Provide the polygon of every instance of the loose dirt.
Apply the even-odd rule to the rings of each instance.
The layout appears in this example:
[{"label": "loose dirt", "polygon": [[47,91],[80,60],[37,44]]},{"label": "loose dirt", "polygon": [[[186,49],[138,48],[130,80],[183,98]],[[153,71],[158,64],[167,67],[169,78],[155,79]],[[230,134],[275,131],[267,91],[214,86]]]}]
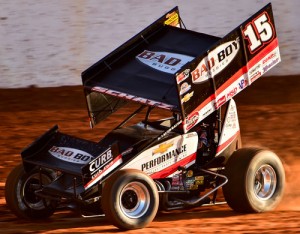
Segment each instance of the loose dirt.
[{"label": "loose dirt", "polygon": [[[285,166],[287,186],[283,200],[275,211],[257,214],[242,214],[234,212],[226,205],[207,207],[201,207],[189,210],[159,213],[151,224],[145,229],[129,231],[126,233],[214,233],[218,232],[231,233],[295,233],[300,231],[300,146],[299,142],[300,116],[300,76],[294,76],[290,77],[263,77],[236,97],[243,142],[243,146],[261,146],[271,149],[280,156]],[[4,89],[0,90],[0,227],[0,233],[114,233],[119,231],[103,217],[99,218],[82,218],[68,211],[55,213],[49,220],[35,223],[21,220],[12,215],[6,206],[4,196],[4,190],[6,178],[13,167],[21,162],[20,151],[37,137],[57,123],[61,131],[79,137],[96,141],[112,128],[115,123],[119,121],[132,111],[129,106],[125,111],[116,114],[114,120],[109,120],[94,129],[89,128],[88,120],[82,87],[78,86],[70,87],[48,88]]]}]

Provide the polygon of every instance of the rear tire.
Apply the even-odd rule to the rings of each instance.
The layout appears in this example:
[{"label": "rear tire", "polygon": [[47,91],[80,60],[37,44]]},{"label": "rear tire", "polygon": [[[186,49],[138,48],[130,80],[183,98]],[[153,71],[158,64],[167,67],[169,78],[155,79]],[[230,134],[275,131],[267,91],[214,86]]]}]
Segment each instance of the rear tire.
[{"label": "rear tire", "polygon": [[273,210],[279,203],[282,199],[285,185],[285,175],[284,168],[278,156],[274,153],[268,150],[253,148],[244,148],[238,150],[232,154],[225,167],[225,174],[228,178],[228,183],[223,188],[224,196],[229,206],[234,210],[239,212],[252,213],[263,212]]},{"label": "rear tire", "polygon": [[103,190],[101,205],[106,217],[117,227],[124,230],[137,229],[147,226],[154,218],[157,212],[159,203],[158,191],[154,182],[148,175],[138,170],[129,169],[127,170],[122,170],[118,171],[110,178],[106,181]]},{"label": "rear tire", "polygon": [[[5,188],[5,194],[6,204],[15,215],[20,218],[31,219],[42,219],[47,218],[53,214],[55,209],[54,205],[50,201],[37,197],[34,192],[40,188],[40,184],[44,185],[49,183],[53,180],[50,174],[45,171],[41,171],[41,176],[38,169],[35,169],[28,173],[26,173],[24,169],[22,163],[12,170],[8,177],[6,181]],[[39,181],[41,177],[42,181]]]}]

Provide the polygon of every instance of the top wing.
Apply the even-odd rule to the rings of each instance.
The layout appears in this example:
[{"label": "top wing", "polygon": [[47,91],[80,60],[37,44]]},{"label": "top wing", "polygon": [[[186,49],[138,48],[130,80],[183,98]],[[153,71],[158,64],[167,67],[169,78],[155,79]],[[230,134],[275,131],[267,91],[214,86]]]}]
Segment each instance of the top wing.
[{"label": "top wing", "polygon": [[137,102],[146,105],[167,109],[181,114],[185,132],[189,131],[198,123],[274,66],[280,62],[280,57],[277,38],[271,4],[268,4],[263,8],[223,38],[187,30],[181,27],[179,11],[177,6],[121,46],[99,61],[82,73],[82,79],[85,90],[90,118],[93,126],[105,118],[124,104],[129,101]]}]

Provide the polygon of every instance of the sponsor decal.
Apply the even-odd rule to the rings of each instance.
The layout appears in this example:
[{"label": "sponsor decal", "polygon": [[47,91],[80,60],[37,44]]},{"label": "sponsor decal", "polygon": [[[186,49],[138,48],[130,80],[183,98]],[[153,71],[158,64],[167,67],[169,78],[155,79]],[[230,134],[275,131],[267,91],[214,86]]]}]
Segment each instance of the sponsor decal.
[{"label": "sponsor decal", "polygon": [[150,67],[160,71],[172,74],[176,73],[182,66],[194,59],[193,57],[185,55],[166,52],[157,52],[145,50],[143,52],[136,56],[138,60],[146,65],[150,66]]},{"label": "sponsor decal", "polygon": [[100,170],[97,171],[97,173],[94,173],[91,180],[86,184],[84,186],[85,190],[86,190],[94,185],[99,181],[105,176],[115,169],[116,168],[123,162],[122,157],[123,156],[119,155],[107,164]]},{"label": "sponsor decal", "polygon": [[253,67],[250,69],[249,69],[248,73],[250,77],[254,74],[258,73],[256,72],[260,70],[261,66],[261,64],[259,63]]},{"label": "sponsor decal", "polygon": [[187,124],[186,130],[188,131],[192,128],[198,123],[199,119],[199,114],[200,113],[196,112],[195,113],[188,117],[186,121],[186,126]]},{"label": "sponsor decal", "polygon": [[[210,107],[209,106],[208,109],[207,108],[206,106],[206,108],[204,107],[203,110],[204,111],[202,115],[202,119],[203,119],[211,113],[213,112],[213,109]],[[207,109],[207,110],[206,110],[204,109]]]},{"label": "sponsor decal", "polygon": [[278,57],[277,52],[276,50],[274,51],[265,58],[263,60],[263,65],[269,61],[270,60],[276,59],[274,58],[276,57],[277,58]]},{"label": "sponsor decal", "polygon": [[228,128],[235,129],[237,126],[237,115],[236,110],[234,106],[235,105],[230,105],[229,112],[228,111],[227,117],[225,121],[225,127]]},{"label": "sponsor decal", "polygon": [[100,172],[103,167],[113,160],[113,157],[111,147],[101,154],[96,158],[89,163],[89,170],[91,174],[92,177],[96,174]]},{"label": "sponsor decal", "polygon": [[134,157],[131,161],[122,167],[124,169],[129,168],[142,170],[153,178],[164,178],[170,175],[178,170],[178,166],[186,166],[191,163],[195,161],[198,142],[198,136],[196,132],[188,134],[184,134],[171,139],[160,143],[142,152],[138,155]]},{"label": "sponsor decal", "polygon": [[180,120],[172,126],[158,137],[157,140],[160,140],[170,133],[172,131],[182,123],[182,120]]},{"label": "sponsor decal", "polygon": [[174,158],[176,161],[178,157],[183,154],[186,153],[187,149],[187,144],[185,144],[180,147],[168,151],[160,156],[147,162],[142,164],[141,166],[141,170],[144,171],[146,171],[163,164],[167,164],[167,165],[174,161]]},{"label": "sponsor decal", "polygon": [[132,147],[129,148],[121,153],[121,154],[123,157],[131,153],[132,153],[132,152],[134,148]]},{"label": "sponsor decal", "polygon": [[239,88],[235,87],[229,91],[226,95],[226,100],[228,100],[237,94],[238,89]]},{"label": "sponsor decal", "polygon": [[261,76],[263,74],[259,71],[257,71],[257,72],[253,74],[250,78],[250,82],[252,83],[253,82]]},{"label": "sponsor decal", "polygon": [[253,67],[250,70],[249,68],[248,75],[251,83],[253,82],[262,75],[261,72],[261,63],[259,63]]},{"label": "sponsor decal", "polygon": [[226,102],[226,96],[225,95],[223,96],[216,101],[216,110],[218,108]]},{"label": "sponsor decal", "polygon": [[93,156],[88,153],[81,150],[76,149],[67,147],[62,147],[52,146],[49,150],[48,152],[53,156],[64,161],[65,161],[78,164],[86,164],[86,163],[90,162],[93,157]]},{"label": "sponsor decal", "polygon": [[177,84],[178,84],[187,79],[189,76],[190,69],[185,69],[183,72],[176,76]]},{"label": "sponsor decal", "polygon": [[117,91],[101,87],[94,87],[93,86],[92,91],[96,91],[102,93],[114,96],[125,99],[141,103],[142,104],[153,106],[155,106],[159,108],[168,109],[166,110],[171,110],[175,107],[174,106],[159,102],[147,99],[140,97],[135,96]]},{"label": "sponsor decal", "polygon": [[193,95],[194,93],[194,91],[191,92],[186,94],[181,100],[182,103],[188,102]]},{"label": "sponsor decal", "polygon": [[170,143],[166,143],[160,144],[158,148],[153,150],[152,155],[159,154],[157,153],[162,153],[166,152],[169,148],[173,146],[174,143],[172,142]]},{"label": "sponsor decal", "polygon": [[239,89],[242,90],[248,86],[248,82],[247,79],[242,79],[238,84]]},{"label": "sponsor decal", "polygon": [[176,27],[180,27],[179,20],[179,16],[177,12],[175,11],[166,15],[167,20],[163,23],[166,25],[168,25]]},{"label": "sponsor decal", "polygon": [[271,60],[273,61],[267,65],[263,67],[263,73],[265,73],[278,63],[280,62],[280,58],[276,58],[275,60]]},{"label": "sponsor decal", "polygon": [[207,56],[203,58],[197,66],[196,69],[191,72],[192,78],[193,83],[198,84],[203,82],[213,77],[219,73],[223,70],[231,63],[238,53],[238,52],[240,48],[239,38],[235,38],[237,40],[229,41],[220,45],[213,50],[209,52]]},{"label": "sponsor decal", "polygon": [[180,90],[180,95],[183,95],[184,94],[191,89],[191,85],[190,85],[186,82],[185,82],[181,85]]}]

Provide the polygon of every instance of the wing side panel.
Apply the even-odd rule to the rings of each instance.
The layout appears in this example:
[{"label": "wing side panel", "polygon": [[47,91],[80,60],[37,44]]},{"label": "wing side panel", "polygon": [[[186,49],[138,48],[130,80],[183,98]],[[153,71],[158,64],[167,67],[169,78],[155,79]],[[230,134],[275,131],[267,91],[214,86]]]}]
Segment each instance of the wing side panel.
[{"label": "wing side panel", "polygon": [[278,42],[271,4],[268,4],[239,26],[220,40],[205,53],[194,60],[187,66],[180,70],[177,76],[177,86],[181,102],[184,122],[184,128],[186,132],[190,130],[197,124],[224,104],[272,68],[281,61]]}]

